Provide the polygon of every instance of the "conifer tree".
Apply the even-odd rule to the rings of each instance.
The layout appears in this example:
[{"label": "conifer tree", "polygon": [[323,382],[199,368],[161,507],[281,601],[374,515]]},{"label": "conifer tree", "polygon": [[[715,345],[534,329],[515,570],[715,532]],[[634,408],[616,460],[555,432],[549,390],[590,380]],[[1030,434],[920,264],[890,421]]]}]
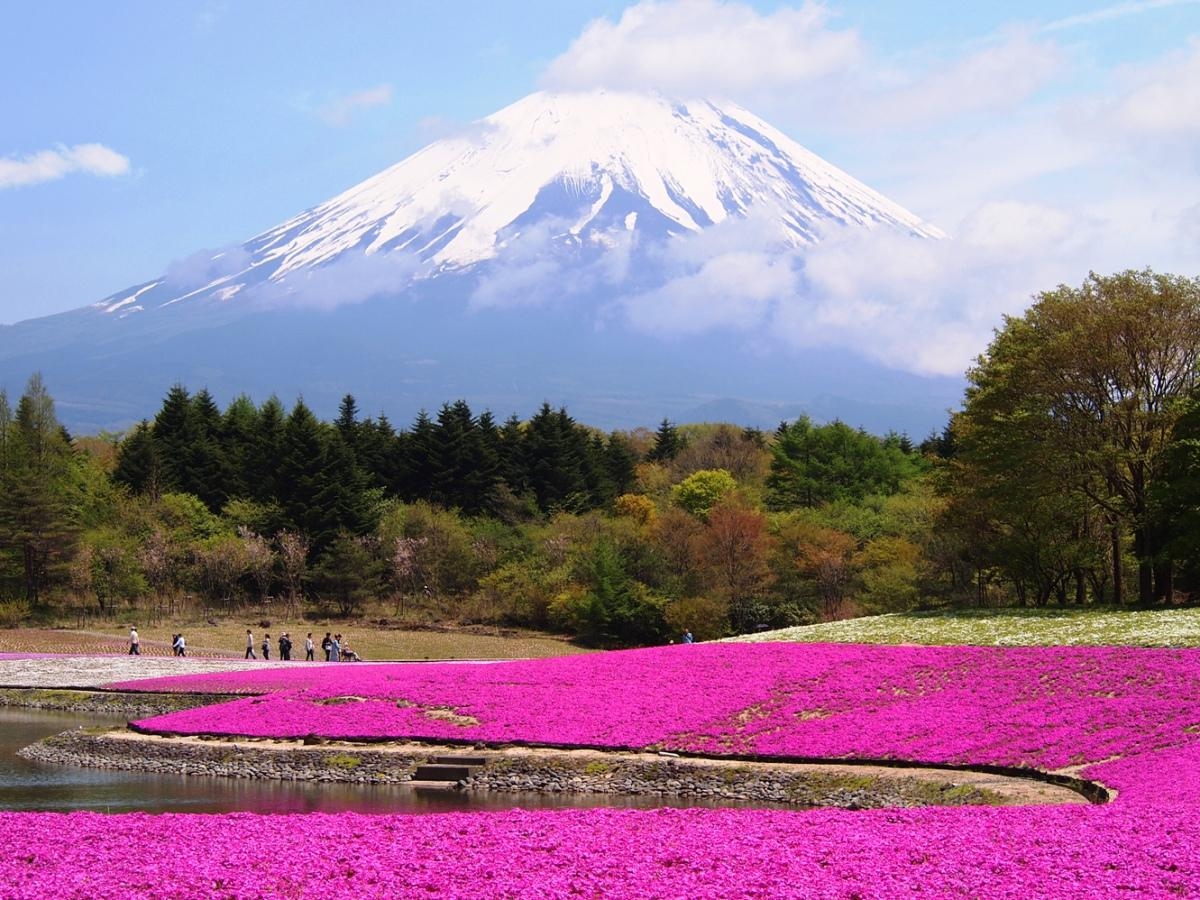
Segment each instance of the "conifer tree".
[{"label": "conifer tree", "polygon": [[72,449],[55,415],[54,404],[38,372],[29,379],[12,421],[5,428],[3,468],[0,472],[0,548],[17,566],[27,602],[36,607],[41,605],[45,591],[53,579],[63,573],[77,545],[78,531],[77,513],[79,489]]},{"label": "conifer tree", "polygon": [[684,442],[676,426],[664,417],[656,433],[654,445],[647,456],[648,460],[661,463],[666,463],[675,459],[683,448]]},{"label": "conifer tree", "polygon": [[259,412],[248,395],[242,394],[233,400],[226,409],[220,423],[219,439],[225,464],[225,492],[228,498],[253,498],[257,490],[254,480],[256,475],[253,469],[259,425]]},{"label": "conifer tree", "polygon": [[276,396],[272,396],[259,407],[256,429],[247,463],[248,477],[253,499],[264,504],[275,502],[282,503],[284,488],[279,475],[286,430],[286,417],[282,403]]},{"label": "conifer tree", "polygon": [[133,492],[145,494],[156,500],[160,497],[163,489],[163,469],[149,420],[143,420],[121,443],[115,468],[111,476],[114,483],[127,485]]}]

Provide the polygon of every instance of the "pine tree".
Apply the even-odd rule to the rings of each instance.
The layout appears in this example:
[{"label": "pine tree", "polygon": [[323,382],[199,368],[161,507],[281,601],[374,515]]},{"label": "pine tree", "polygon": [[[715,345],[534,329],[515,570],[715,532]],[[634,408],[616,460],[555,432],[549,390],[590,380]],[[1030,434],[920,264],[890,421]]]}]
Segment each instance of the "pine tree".
[{"label": "pine tree", "polygon": [[116,466],[111,477],[113,482],[125,485],[135,492],[145,494],[156,500],[160,497],[163,489],[163,470],[149,420],[143,420],[122,442],[119,448]]},{"label": "pine tree", "polygon": [[226,409],[221,419],[219,438],[224,459],[226,476],[225,491],[229,498],[254,498],[257,488],[254,481],[256,474],[253,469],[259,426],[259,412],[248,395],[242,394],[233,400]]},{"label": "pine tree", "polygon": [[259,503],[282,503],[286,487],[280,479],[280,464],[284,448],[286,428],[286,418],[283,405],[276,396],[272,396],[259,408],[255,433],[246,463],[248,483],[251,490],[251,497]]},{"label": "pine tree", "polygon": [[303,402],[298,401],[287,420],[279,466],[280,501],[286,526],[308,537],[313,555],[320,555],[341,531],[362,535],[375,524],[371,521],[371,501],[364,476],[356,464],[352,453],[337,431],[319,422]]},{"label": "pine tree", "polygon": [[188,477],[186,469],[189,461],[190,445],[197,439],[190,393],[179,383],[170,388],[153,422],[153,435],[159,459],[162,466],[164,491],[181,491]]},{"label": "pine tree", "polygon": [[202,389],[192,399],[191,426],[193,438],[185,452],[187,462],[180,485],[181,489],[200,498],[212,512],[219,512],[231,495],[231,479],[222,437],[223,423],[221,413],[208,389]]},{"label": "pine tree", "polygon": [[434,467],[438,452],[436,431],[434,423],[425,410],[420,410],[410,431],[403,442],[403,472],[400,495],[405,500],[409,502],[420,499],[431,499],[432,485],[435,476]]},{"label": "pine tree", "polygon": [[542,511],[583,509],[588,505],[589,492],[585,469],[589,438],[586,430],[579,427],[563,408],[554,410],[545,402],[540,410],[530,421],[524,433],[522,451],[530,486]]},{"label": "pine tree", "polygon": [[0,548],[19,570],[26,600],[36,607],[41,604],[45,590],[55,578],[62,574],[77,546],[79,491],[72,448],[56,418],[53,401],[38,373],[30,378],[12,421],[5,426],[3,468],[0,472]]},{"label": "pine tree", "polygon": [[677,427],[664,417],[656,433],[654,445],[647,456],[647,460],[663,463],[669,462],[675,458],[683,448],[684,442],[679,433]]}]

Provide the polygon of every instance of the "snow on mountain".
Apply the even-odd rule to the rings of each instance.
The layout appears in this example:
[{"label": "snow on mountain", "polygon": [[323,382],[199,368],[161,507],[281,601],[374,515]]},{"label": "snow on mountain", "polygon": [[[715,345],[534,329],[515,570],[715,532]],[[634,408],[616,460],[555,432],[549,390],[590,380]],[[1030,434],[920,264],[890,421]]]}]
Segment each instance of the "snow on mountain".
[{"label": "snow on mountain", "polygon": [[332,416],[343,393],[353,392],[364,409],[384,411],[397,423],[458,397],[499,414],[528,413],[547,400],[600,427],[628,427],[716,414],[766,428],[800,412],[835,417],[881,432],[893,427],[922,435],[940,426],[962,388],[960,380],[922,378],[873,362],[855,346],[790,343],[779,322],[802,329],[823,314],[803,292],[811,247],[826,236],[870,228],[885,239],[935,240],[942,234],[735,104],[711,101],[674,102],[656,95],[596,92],[531,95],[245,243],[176,262],[166,272],[83,309],[0,327],[0,385],[16,386],[39,370],[55,392],[61,417],[72,429],[124,428],[155,411],[170,384],[208,388],[220,403],[239,395],[302,397],[320,414]]},{"label": "snow on mountain", "polygon": [[214,260],[219,275],[186,285],[168,279],[146,284],[103,300],[95,307],[120,316],[196,298],[228,302],[245,287],[336,262],[348,255],[404,253],[422,261],[413,278],[463,270],[497,257],[533,225],[550,221],[560,244],[605,248],[623,231],[665,240],[765,209],[775,218],[780,246],[794,248],[812,244],[831,226],[887,226],[915,236],[937,238],[941,232],[809,151],[735,103],[708,101],[673,102],[659,95],[598,91],[590,93],[535,93],[474,124],[458,136],[437,141],[380,174],[246,242],[236,260]]}]

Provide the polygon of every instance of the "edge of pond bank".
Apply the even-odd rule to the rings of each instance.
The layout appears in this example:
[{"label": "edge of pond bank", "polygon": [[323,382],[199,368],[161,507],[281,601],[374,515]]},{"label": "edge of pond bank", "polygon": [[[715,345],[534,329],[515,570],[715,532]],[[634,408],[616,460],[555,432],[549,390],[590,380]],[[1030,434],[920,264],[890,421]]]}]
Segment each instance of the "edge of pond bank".
[{"label": "edge of pond bank", "polygon": [[119,715],[133,720],[211,704],[241,696],[206,693],[145,693],[74,687],[48,687],[18,688],[0,687],[0,707],[7,707],[62,711],[88,714]]},{"label": "edge of pond bank", "polygon": [[[1029,778],[974,771],[859,764],[849,761],[803,763],[543,747],[507,746],[477,748],[470,753],[485,762],[448,787],[469,791],[575,793],[691,798],[697,801],[849,809],[906,808],[934,805],[1004,805],[1085,803],[1088,799],[1076,788]],[[64,732],[22,750],[21,756],[47,763],[195,776],[371,784],[410,784],[417,769],[441,756],[464,755],[464,746],[410,742],[360,744],[352,742],[200,737],[154,736],[123,730],[103,732]]]}]

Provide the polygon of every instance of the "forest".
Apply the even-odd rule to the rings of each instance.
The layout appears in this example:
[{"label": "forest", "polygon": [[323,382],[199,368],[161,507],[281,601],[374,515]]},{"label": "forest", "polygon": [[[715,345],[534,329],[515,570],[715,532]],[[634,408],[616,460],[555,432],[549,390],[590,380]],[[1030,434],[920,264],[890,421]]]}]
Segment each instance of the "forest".
[{"label": "forest", "polygon": [[766,432],[723,424],[679,425],[664,419],[656,430],[601,433],[546,403],[531,418],[498,420],[458,399],[397,429],[384,415],[365,416],[348,394],[333,422],[321,421],[305,404],[238,397],[222,409],[207,390],[170,386],[155,417],[120,435],[75,436],[59,425],[51,390],[35,372],[15,402],[0,390],[0,625],[129,616],[332,615],[386,624],[491,623],[558,631],[594,647],[662,643],[690,629],[698,639],[870,613],[953,606],[1188,603],[1200,577],[1200,280],[1132,270],[1039,294],[1024,315],[1008,318],[969,373],[962,408],[918,446],[901,434],[875,436],[837,421],[821,424],[802,417]]}]

